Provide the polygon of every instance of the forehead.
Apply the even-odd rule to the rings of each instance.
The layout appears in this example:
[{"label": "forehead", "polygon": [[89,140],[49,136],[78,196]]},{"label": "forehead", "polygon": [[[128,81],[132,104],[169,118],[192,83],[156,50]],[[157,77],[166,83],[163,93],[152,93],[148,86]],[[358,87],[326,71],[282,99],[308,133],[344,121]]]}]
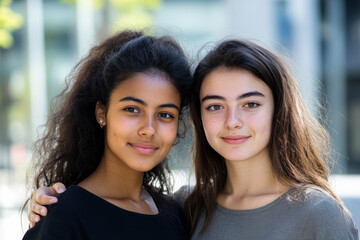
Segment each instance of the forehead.
[{"label": "forehead", "polygon": [[166,75],[160,72],[153,72],[155,73],[149,72],[145,72],[147,73],[136,73],[125,79],[120,82],[115,88],[115,89],[119,89],[138,85],[139,86],[142,84],[149,86],[159,84],[164,86],[173,85]]},{"label": "forehead", "polygon": [[264,94],[272,94],[270,89],[265,82],[257,77],[249,71],[244,69],[232,69],[221,67],[216,69],[207,75],[204,79],[201,85],[200,92],[200,96],[211,95],[231,96],[236,95],[242,94],[251,91],[258,91]]},{"label": "forehead", "polygon": [[161,74],[151,73],[150,74],[144,73],[137,73],[129,78],[124,80],[116,86],[111,95],[113,96],[116,95],[117,97],[122,96],[132,96],[149,101],[173,101],[180,102],[180,95],[178,91],[172,82],[167,78],[165,74]]}]

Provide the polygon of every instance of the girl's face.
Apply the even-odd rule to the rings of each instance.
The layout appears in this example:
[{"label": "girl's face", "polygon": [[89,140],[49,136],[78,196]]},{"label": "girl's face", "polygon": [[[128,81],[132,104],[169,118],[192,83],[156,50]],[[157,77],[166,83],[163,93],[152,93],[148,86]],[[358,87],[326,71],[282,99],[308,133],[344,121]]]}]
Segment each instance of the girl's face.
[{"label": "girl's face", "polygon": [[174,85],[161,74],[145,74],[139,73],[130,78],[125,80],[118,85],[111,93],[107,113],[99,103],[96,109],[98,121],[104,119],[106,126],[106,141],[104,154],[105,158],[120,164],[127,168],[140,172],[148,171],[160,163],[167,155],[177,135],[178,123],[180,104],[180,96]]},{"label": "girl's face", "polygon": [[200,91],[201,111],[202,121],[206,137],[212,148],[227,160],[233,161],[246,160],[261,157],[270,157],[267,148],[271,133],[274,104],[272,92],[265,82],[258,78],[249,71],[242,69],[229,69],[222,67],[213,71],[205,77],[202,83]]}]

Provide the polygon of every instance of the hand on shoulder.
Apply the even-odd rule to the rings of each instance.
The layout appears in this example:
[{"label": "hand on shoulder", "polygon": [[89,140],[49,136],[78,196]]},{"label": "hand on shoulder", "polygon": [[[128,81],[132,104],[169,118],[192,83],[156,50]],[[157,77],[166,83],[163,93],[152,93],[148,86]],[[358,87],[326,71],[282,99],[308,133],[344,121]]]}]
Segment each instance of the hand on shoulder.
[{"label": "hand on shoulder", "polygon": [[44,186],[37,189],[33,192],[32,197],[30,200],[30,211],[28,214],[28,219],[30,223],[30,227],[33,227],[36,222],[40,221],[41,216],[46,216],[48,212],[46,207],[44,206],[49,205],[50,205],[57,202],[58,200],[55,196],[65,191],[66,189],[65,185],[61,183],[56,183],[51,187],[46,187]]}]

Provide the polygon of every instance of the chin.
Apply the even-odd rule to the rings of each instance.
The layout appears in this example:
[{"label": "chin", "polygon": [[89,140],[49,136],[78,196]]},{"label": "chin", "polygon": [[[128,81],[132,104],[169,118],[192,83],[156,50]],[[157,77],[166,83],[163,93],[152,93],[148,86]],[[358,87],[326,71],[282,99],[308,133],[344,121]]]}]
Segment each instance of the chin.
[{"label": "chin", "polygon": [[141,164],[134,166],[133,165],[133,169],[139,172],[147,172],[151,170],[156,167],[156,166],[160,164],[161,163],[156,163],[152,164]]},{"label": "chin", "polygon": [[234,154],[232,155],[226,154],[221,156],[225,157],[223,158],[229,161],[236,162],[240,161],[244,161],[250,158],[248,155],[242,154],[238,155],[240,154]]}]

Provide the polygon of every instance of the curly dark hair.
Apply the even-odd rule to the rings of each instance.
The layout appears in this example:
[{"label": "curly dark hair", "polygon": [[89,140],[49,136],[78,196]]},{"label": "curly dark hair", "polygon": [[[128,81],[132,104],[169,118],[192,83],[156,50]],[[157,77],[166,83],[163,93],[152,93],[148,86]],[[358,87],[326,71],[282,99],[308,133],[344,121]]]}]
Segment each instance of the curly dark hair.
[{"label": "curly dark hair", "polygon": [[[143,73],[165,74],[174,85],[181,96],[180,114],[187,104],[189,88],[192,81],[189,62],[182,49],[174,39],[168,36],[159,37],[149,36],[137,31],[124,31],[110,37],[91,49],[87,56],[76,65],[69,77],[65,88],[52,103],[44,135],[35,143],[33,168],[30,169],[34,176],[32,187],[49,186],[57,182],[62,182],[67,186],[79,183],[93,173],[100,163],[104,150],[104,131],[100,128],[95,116],[95,108],[97,101],[108,107],[109,98],[112,91],[118,84],[136,74]],[[168,193],[172,189],[167,177],[168,168],[165,160],[144,174],[143,186],[159,193]],[[184,118],[179,118],[179,121],[184,121]]]}]

